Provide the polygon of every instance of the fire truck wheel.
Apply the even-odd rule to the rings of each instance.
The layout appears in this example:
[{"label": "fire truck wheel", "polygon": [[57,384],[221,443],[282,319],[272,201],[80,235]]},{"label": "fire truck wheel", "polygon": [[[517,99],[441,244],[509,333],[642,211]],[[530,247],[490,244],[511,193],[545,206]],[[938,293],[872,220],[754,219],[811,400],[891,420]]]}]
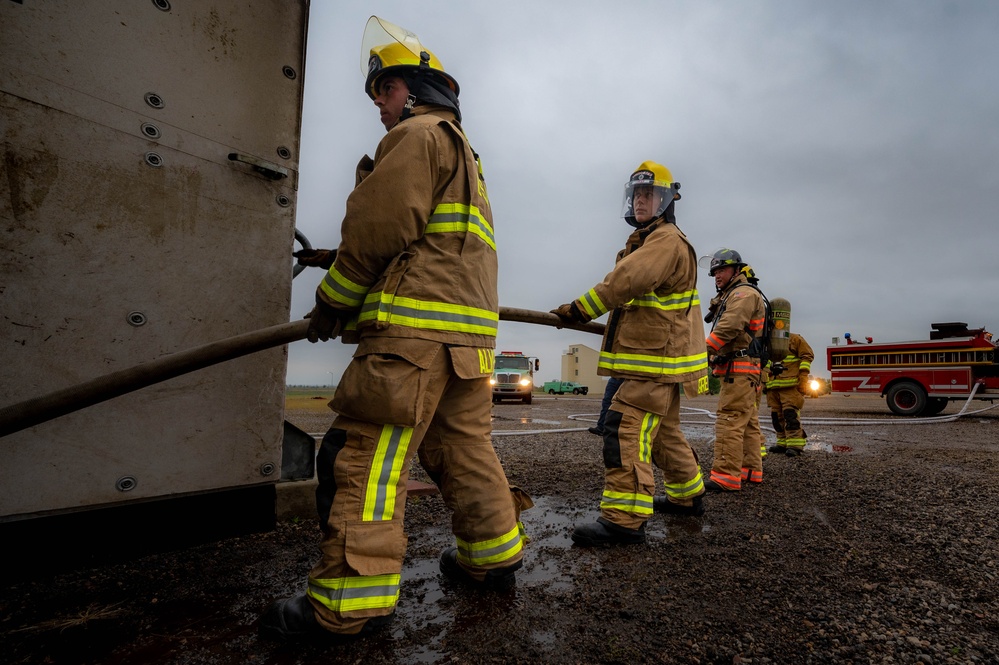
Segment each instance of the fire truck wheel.
[{"label": "fire truck wheel", "polygon": [[532,401],[533,395],[529,394],[523,398],[523,403],[528,405],[532,404]]},{"label": "fire truck wheel", "polygon": [[581,391],[577,388],[575,388],[571,391],[574,395],[578,395],[580,392]]},{"label": "fire truck wheel", "polygon": [[548,391],[550,395],[554,395],[555,394],[555,390],[553,389],[549,389],[549,391]]},{"label": "fire truck wheel", "polygon": [[919,384],[907,380],[894,385],[888,390],[886,398],[889,409],[895,414],[905,416],[916,416],[921,414],[927,405],[927,394]]}]

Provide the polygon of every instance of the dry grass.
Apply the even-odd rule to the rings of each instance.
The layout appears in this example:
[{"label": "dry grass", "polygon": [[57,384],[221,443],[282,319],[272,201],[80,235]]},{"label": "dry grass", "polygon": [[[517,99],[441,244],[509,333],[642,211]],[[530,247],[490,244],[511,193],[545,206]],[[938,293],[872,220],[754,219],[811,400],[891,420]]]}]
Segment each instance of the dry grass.
[{"label": "dry grass", "polygon": [[333,388],[290,388],[286,390],[285,405],[286,411],[293,410],[298,410],[319,413],[329,412],[328,403],[332,397],[334,390]]},{"label": "dry grass", "polygon": [[11,633],[23,632],[57,630],[61,632],[67,629],[85,625],[92,621],[112,619],[124,613],[125,608],[120,603],[104,607],[89,606],[80,611],[78,615],[72,617],[53,619],[10,631]]}]

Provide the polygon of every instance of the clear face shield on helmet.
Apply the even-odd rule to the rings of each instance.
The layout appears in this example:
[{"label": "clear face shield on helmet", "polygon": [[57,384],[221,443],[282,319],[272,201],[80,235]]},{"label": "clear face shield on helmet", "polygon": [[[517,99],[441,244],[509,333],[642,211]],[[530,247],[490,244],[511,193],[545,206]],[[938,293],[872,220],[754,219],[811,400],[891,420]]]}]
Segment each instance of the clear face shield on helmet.
[{"label": "clear face shield on helmet", "polygon": [[670,203],[674,200],[677,190],[673,183],[666,183],[659,181],[633,179],[626,184],[623,203],[622,216],[628,223],[634,226],[640,226],[660,217],[664,214]]}]

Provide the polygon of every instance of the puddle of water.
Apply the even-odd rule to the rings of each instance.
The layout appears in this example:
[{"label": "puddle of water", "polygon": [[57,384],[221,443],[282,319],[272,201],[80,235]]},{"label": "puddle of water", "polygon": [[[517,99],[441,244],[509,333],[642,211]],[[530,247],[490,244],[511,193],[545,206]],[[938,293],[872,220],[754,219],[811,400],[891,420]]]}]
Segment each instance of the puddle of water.
[{"label": "puddle of water", "polygon": [[[494,421],[504,421],[515,422],[519,424],[536,424],[561,425],[563,421],[557,420],[551,420],[536,418],[511,417],[494,415],[490,418]],[[594,422],[596,421],[596,417],[594,417]]]},{"label": "puddle of water", "polygon": [[806,446],[805,450],[821,451],[829,453],[849,453],[853,451],[853,446],[841,445],[828,443],[816,442],[809,442]]},{"label": "puddle of water", "polygon": [[[408,560],[402,571],[403,587],[397,610],[399,620],[391,631],[394,637],[402,639],[404,632],[420,632],[423,645],[419,650],[395,653],[396,662],[419,664],[447,661],[450,655],[446,647],[446,638],[450,631],[486,624],[498,615],[515,610],[525,602],[523,589],[540,587],[557,594],[571,594],[578,581],[600,571],[600,558],[590,548],[574,548],[570,536],[575,525],[595,520],[598,516],[598,496],[594,496],[592,510],[569,509],[558,497],[534,497],[534,506],[523,513],[522,520],[530,541],[525,549],[523,566],[517,573],[517,586],[507,593],[479,592],[446,579],[439,573],[439,559],[425,557]],[[712,529],[703,519],[667,518],[657,514],[647,524],[648,538],[674,541],[698,536]],[[531,638],[541,650],[556,649],[554,632],[541,629],[533,632]],[[427,530],[424,537],[435,542],[450,543],[453,538],[446,525]],[[633,550],[622,549],[621,556],[644,556],[644,547]],[[564,557],[567,550],[578,552],[579,557]]]},{"label": "puddle of water", "polygon": [[534,641],[548,647],[554,646],[556,638],[556,634],[552,631],[540,631],[536,630],[530,634],[530,638]]}]

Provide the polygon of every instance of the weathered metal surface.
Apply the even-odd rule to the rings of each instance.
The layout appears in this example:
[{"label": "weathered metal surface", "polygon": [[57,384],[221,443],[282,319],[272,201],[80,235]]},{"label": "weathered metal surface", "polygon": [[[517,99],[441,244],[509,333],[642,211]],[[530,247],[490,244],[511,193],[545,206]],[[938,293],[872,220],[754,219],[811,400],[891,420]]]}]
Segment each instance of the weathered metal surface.
[{"label": "weathered metal surface", "polygon": [[[0,2],[0,340],[3,344],[0,404],[16,403],[209,342],[288,321],[308,1],[201,3],[61,0],[42,3]],[[286,348],[276,348],[175,379],[10,435],[0,453],[0,520],[277,481],[281,464]],[[274,181],[244,162],[228,158],[234,152],[287,170],[288,176]]]}]

